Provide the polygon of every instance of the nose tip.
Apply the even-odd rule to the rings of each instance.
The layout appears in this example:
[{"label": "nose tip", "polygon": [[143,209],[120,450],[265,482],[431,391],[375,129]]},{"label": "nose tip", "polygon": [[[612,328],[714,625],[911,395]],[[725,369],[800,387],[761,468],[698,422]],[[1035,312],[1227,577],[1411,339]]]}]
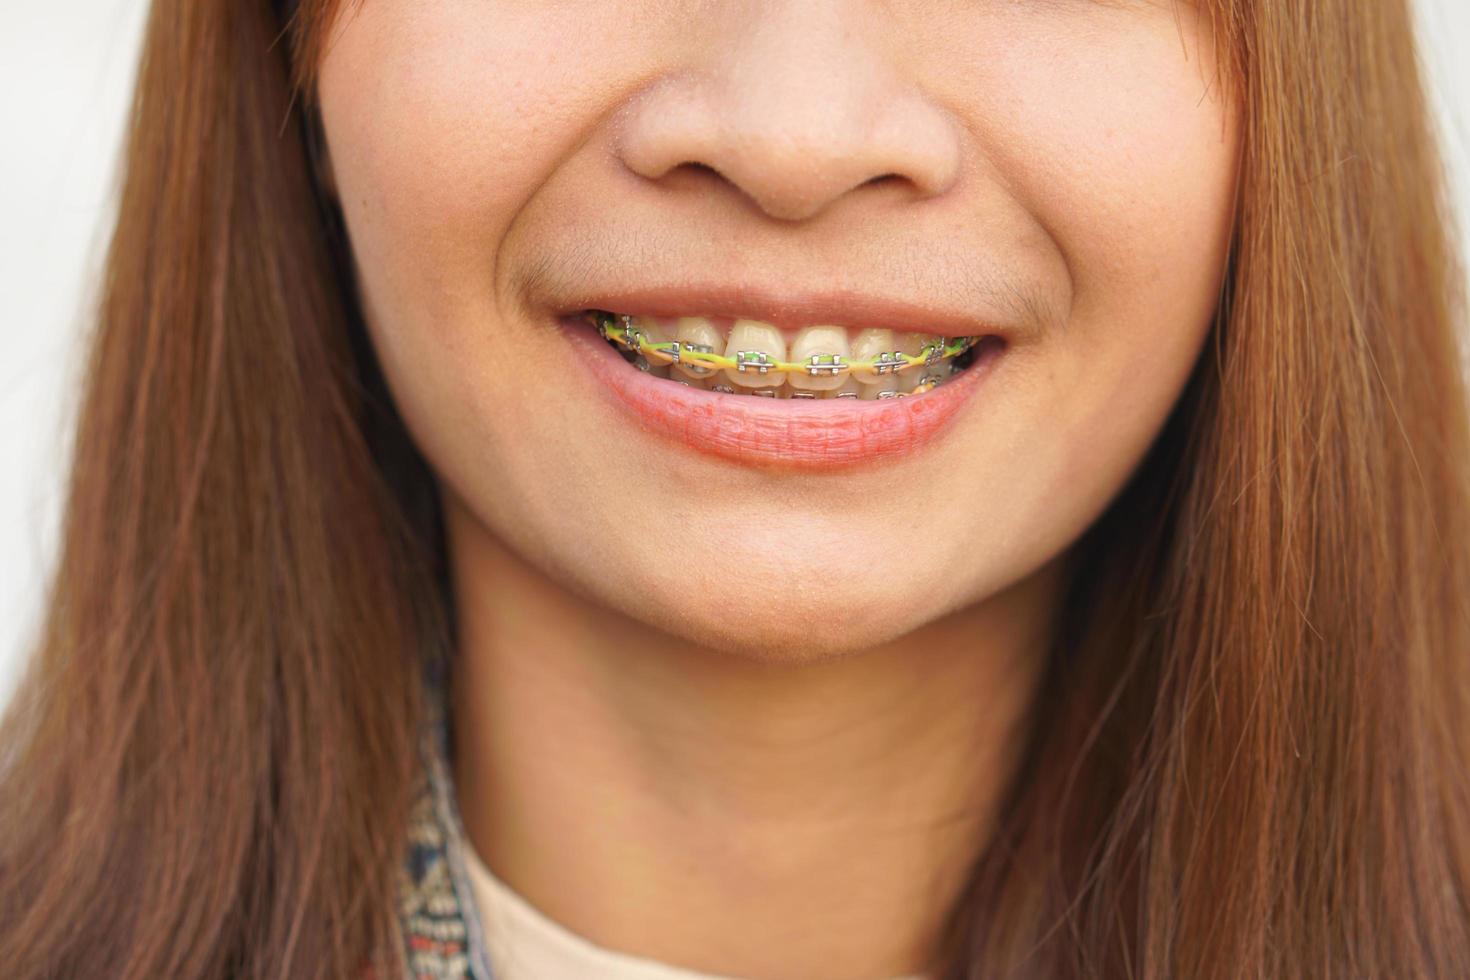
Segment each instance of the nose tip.
[{"label": "nose tip", "polygon": [[953,184],[962,164],[959,127],[950,115],[849,32],[836,30],[828,37],[807,28],[786,45],[768,40],[780,33],[763,29],[747,47],[734,40],[725,52],[724,69],[670,75],[642,93],[621,118],[615,150],[628,170],[668,188],[710,185],[705,180],[690,181],[698,174],[732,187],[772,219],[790,222],[809,220],[861,188],[902,187],[916,200],[940,194]]}]

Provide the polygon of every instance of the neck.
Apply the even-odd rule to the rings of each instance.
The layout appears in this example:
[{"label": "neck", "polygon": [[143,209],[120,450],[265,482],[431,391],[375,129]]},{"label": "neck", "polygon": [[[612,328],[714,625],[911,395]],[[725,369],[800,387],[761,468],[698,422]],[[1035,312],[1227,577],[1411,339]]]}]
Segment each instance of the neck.
[{"label": "neck", "polygon": [[896,976],[923,972],[972,863],[984,847],[1025,738],[1024,719],[1042,667],[1059,589],[1055,563],[1011,589],[884,645],[815,663],[779,664],[696,645],[576,596],[518,558],[445,494],[461,642],[452,685],[456,785],[467,836],[493,872],[546,915],[600,946],[698,971],[751,978]]}]

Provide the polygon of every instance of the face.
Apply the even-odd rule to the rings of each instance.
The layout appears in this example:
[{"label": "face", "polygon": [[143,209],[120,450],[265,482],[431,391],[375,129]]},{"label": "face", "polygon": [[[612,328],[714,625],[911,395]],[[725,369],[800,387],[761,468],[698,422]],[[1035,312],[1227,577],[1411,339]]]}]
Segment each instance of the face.
[{"label": "face", "polygon": [[[319,86],[332,189],[344,210],[370,335],[400,410],[453,508],[568,593],[686,639],[747,654],[860,650],[1007,591],[1054,564],[1117,495],[1175,405],[1212,322],[1229,247],[1238,143],[1236,95],[1217,86],[1205,15],[1186,2],[947,0],[364,0],[333,28]],[[649,351],[643,373],[573,314],[590,308],[639,316],[647,338],[767,353],[780,364],[846,351],[840,398],[820,373],[736,371],[694,379]],[[967,368],[925,391],[918,368],[884,374],[857,367],[895,350],[908,361],[933,337],[987,337]],[[780,398],[753,394],[780,378]]]}]

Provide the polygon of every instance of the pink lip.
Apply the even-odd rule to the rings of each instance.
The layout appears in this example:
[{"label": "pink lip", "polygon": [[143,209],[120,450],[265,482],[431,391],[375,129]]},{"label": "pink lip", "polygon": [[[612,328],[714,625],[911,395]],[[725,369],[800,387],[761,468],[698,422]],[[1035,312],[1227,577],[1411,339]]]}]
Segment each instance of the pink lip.
[{"label": "pink lip", "polygon": [[735,396],[683,386],[632,368],[584,319],[560,317],[562,331],[574,349],[572,360],[583,366],[614,407],[656,435],[692,449],[744,465],[792,470],[829,470],[907,456],[921,449],[942,432],[991,372],[1004,349],[996,348],[951,381],[922,395],[897,399],[792,401]]}]

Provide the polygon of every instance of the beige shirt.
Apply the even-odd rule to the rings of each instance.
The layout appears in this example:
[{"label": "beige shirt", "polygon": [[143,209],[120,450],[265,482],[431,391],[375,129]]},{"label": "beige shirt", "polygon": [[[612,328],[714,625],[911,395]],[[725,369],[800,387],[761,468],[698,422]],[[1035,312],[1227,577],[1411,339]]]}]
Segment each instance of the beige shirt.
[{"label": "beige shirt", "polygon": [[[466,839],[463,850],[491,966],[497,980],[713,980],[736,979],[673,966],[654,960],[614,951],[596,945],[538,911],[489,869]],[[924,980],[917,975],[895,980]]]}]

